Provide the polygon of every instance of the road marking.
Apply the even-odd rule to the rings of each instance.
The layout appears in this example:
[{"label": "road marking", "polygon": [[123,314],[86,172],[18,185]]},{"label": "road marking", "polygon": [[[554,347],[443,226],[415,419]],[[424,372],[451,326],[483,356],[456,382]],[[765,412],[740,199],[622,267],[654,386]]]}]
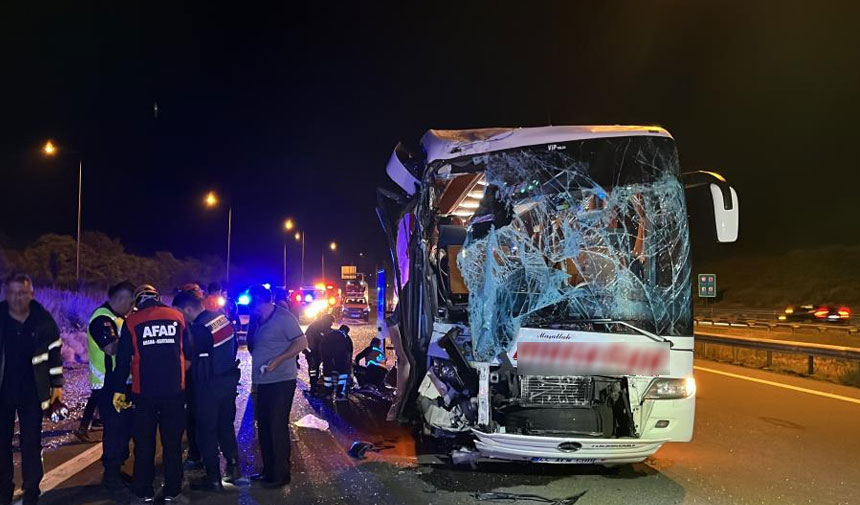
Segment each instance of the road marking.
[{"label": "road marking", "polygon": [[[102,444],[97,442],[94,446],[79,454],[73,458],[61,464],[45,474],[40,484],[40,488],[43,493],[53,489],[62,483],[78,473],[88,466],[100,459],[102,455]],[[22,490],[16,490],[16,497],[22,494]]]},{"label": "road marking", "polygon": [[839,395],[791,385],[773,381],[746,376],[738,374],[697,366],[692,367],[697,370],[749,381],[773,386],[814,395],[856,404],[860,405],[860,399]]}]

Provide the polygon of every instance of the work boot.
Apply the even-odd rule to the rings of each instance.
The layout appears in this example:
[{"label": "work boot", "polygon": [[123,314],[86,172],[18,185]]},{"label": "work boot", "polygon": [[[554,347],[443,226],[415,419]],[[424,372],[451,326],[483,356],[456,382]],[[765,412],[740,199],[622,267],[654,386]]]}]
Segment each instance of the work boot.
[{"label": "work boot", "polygon": [[238,461],[232,460],[228,460],[225,469],[225,474],[223,477],[223,481],[229,483],[234,483],[241,478],[241,476],[238,465]]},{"label": "work boot", "polygon": [[125,489],[125,485],[122,479],[122,476],[119,468],[105,468],[103,475],[102,484],[109,492],[113,493],[122,491]]},{"label": "work boot", "polygon": [[203,464],[202,460],[194,460],[189,458],[184,462],[183,469],[186,471],[190,471],[199,470],[203,468]]},{"label": "work boot", "polygon": [[190,503],[189,499],[185,494],[180,493],[174,496],[164,496],[163,500],[165,504],[174,504],[185,505]]}]

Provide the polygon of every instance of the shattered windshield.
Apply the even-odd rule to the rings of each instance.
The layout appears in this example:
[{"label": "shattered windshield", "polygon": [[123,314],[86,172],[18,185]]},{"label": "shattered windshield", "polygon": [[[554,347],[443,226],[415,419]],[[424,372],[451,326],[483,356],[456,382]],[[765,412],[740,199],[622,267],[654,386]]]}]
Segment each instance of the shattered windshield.
[{"label": "shattered windshield", "polygon": [[470,221],[468,236],[457,261],[469,291],[469,312],[473,349],[477,359],[490,359],[509,348],[520,327],[557,328],[591,331],[633,333],[629,325],[661,335],[687,335],[691,333],[689,242],[683,186],[678,178],[678,163],[673,139],[653,136],[603,138],[523,148],[488,154],[474,161],[483,166],[486,185],[481,203]]}]

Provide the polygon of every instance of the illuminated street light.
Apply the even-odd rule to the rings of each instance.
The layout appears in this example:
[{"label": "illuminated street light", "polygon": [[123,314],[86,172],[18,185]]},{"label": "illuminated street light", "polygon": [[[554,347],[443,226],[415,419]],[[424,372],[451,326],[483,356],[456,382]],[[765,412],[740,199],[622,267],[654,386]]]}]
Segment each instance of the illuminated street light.
[{"label": "illuminated street light", "polygon": [[[283,279],[284,289],[287,290],[287,240],[285,236],[283,243]],[[284,222],[284,228],[287,232],[291,231],[294,227],[294,223],[291,218],[287,218]],[[296,235],[298,238],[298,231]]]},{"label": "illuminated street light", "polygon": [[[323,282],[325,283],[325,254],[324,250],[321,256],[322,278]],[[330,241],[329,247],[330,251],[334,252],[337,250],[337,246],[336,242],[332,241],[331,243]]]},{"label": "illuminated street light", "polygon": [[300,232],[296,232],[294,236],[294,237],[296,241],[300,241],[302,238],[302,234]]},{"label": "illuminated street light", "polygon": [[[228,207],[228,217],[227,240],[226,278],[227,283],[229,284],[231,249],[232,221],[232,207]],[[217,206],[220,201],[214,191],[209,191],[204,199],[204,204],[209,208],[213,208]]]},{"label": "illuminated street light", "polygon": [[[79,159],[78,188],[77,228],[76,249],[76,281],[80,284],[80,254],[81,232],[82,191],[82,160]],[[49,140],[43,145],[42,152],[47,156],[52,157],[58,154],[58,148]]]}]

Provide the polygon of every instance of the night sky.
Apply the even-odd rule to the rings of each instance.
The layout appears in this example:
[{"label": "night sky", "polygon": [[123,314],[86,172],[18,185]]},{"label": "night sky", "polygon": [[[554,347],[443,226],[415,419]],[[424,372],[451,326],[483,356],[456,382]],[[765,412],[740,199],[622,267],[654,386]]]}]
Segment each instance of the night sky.
[{"label": "night sky", "polygon": [[[0,9],[0,83],[2,94],[0,241],[17,247],[45,232],[75,233],[76,161],[84,159],[83,227],[117,236],[136,254],[168,249],[178,255],[225,254],[226,208],[205,211],[201,198],[213,188],[234,208],[234,262],[263,275],[280,276],[284,218],[291,215],[307,234],[307,269],[315,275],[322,246],[335,239],[341,246],[333,262],[349,261],[364,251],[368,267],[385,258],[385,243],[374,213],[375,187],[385,182],[384,165],[398,139],[414,144],[426,129],[559,124],[659,124],[676,137],[684,170],[718,170],[728,177],[741,198],[741,237],[731,248],[713,247],[704,237],[693,243],[705,254],[752,255],[834,243],[860,244],[856,118],[860,116],[860,7],[800,2],[463,2],[400,2],[386,7],[370,2],[280,2],[264,9],[241,1],[222,8],[211,4],[104,2],[5,2]],[[46,138],[77,152],[47,161],[37,151]],[[291,244],[291,266],[297,269],[298,248]]]}]

